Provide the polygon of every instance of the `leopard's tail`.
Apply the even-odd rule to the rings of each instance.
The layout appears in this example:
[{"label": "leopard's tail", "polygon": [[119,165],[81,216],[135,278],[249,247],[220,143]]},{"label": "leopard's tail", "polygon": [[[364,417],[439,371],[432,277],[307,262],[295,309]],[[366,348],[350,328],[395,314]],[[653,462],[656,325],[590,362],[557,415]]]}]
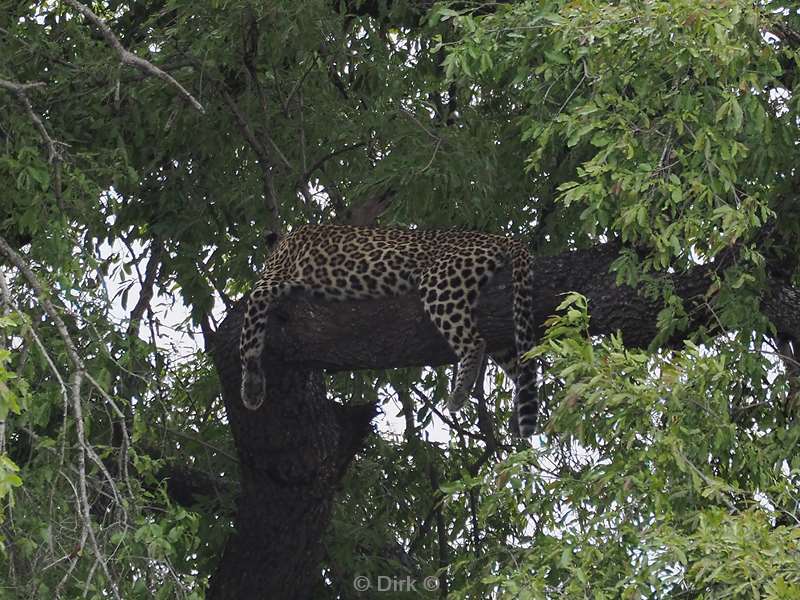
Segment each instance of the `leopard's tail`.
[{"label": "leopard's tail", "polygon": [[514,333],[518,366],[515,384],[515,411],[520,435],[525,438],[534,434],[539,410],[536,365],[534,361],[522,361],[522,355],[530,350],[536,344],[536,335],[533,308],[533,260],[524,243],[511,239],[509,251],[511,260]]},{"label": "leopard's tail", "polygon": [[264,337],[266,326],[266,312],[263,308],[264,303],[263,292],[257,287],[250,295],[245,312],[240,336],[241,384],[241,399],[246,408],[253,410],[259,409],[264,400],[266,386],[261,359],[264,346]]},{"label": "leopard's tail", "polygon": [[273,274],[264,276],[258,283],[249,298],[246,309],[240,336],[240,355],[242,371],[241,397],[244,405],[251,410],[256,410],[260,407],[264,400],[266,392],[266,382],[262,362],[262,355],[264,351],[268,312],[271,305],[292,291],[294,285],[281,276]]}]

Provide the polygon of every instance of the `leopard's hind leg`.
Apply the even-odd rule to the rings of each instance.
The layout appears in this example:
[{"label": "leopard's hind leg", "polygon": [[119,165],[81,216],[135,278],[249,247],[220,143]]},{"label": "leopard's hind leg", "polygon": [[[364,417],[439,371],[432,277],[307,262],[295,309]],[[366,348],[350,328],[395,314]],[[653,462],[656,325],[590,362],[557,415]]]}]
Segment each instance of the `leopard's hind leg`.
[{"label": "leopard's hind leg", "polygon": [[447,405],[449,411],[454,412],[460,409],[472,393],[485,354],[486,342],[479,334],[473,312],[476,304],[480,287],[488,281],[496,264],[488,254],[471,258],[468,263],[460,257],[443,257],[420,277],[419,288],[425,311],[458,358],[458,370]]}]

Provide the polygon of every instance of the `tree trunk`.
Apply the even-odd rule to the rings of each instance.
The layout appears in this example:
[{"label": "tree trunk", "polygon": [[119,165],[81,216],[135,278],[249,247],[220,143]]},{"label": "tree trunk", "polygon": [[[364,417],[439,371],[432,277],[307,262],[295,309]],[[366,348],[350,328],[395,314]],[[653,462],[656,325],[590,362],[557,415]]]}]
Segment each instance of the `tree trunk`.
[{"label": "tree trunk", "polygon": [[267,366],[268,379],[267,398],[261,410],[249,411],[240,403],[240,367],[236,342],[243,313],[239,309],[228,316],[215,337],[216,342],[210,348],[223,385],[223,395],[240,463],[241,495],[238,501],[235,533],[229,540],[207,597],[211,599],[245,600],[250,598],[299,599],[307,598],[320,577],[321,537],[328,523],[335,486],[369,430],[375,410],[373,405],[345,408],[328,401],[321,371],[270,361]]},{"label": "tree trunk", "polygon": [[[237,348],[244,304],[231,311],[215,334],[207,334],[207,343],[220,377],[223,397],[239,457],[242,487],[236,519],[236,533],[229,539],[207,597],[212,600],[233,599],[306,599],[320,579],[321,538],[327,526],[338,482],[369,431],[374,405],[343,407],[327,399],[321,369],[346,370],[446,364],[456,359],[428,319],[414,293],[403,296],[356,302],[326,302],[300,296],[284,300],[270,316],[264,361],[268,384],[266,401],[258,411],[245,410],[239,397],[240,367]],[[661,306],[627,286],[616,286],[608,267],[618,254],[617,246],[610,245],[535,260],[534,316],[539,326],[552,314],[566,291],[578,291],[589,297],[592,334],[620,331],[628,346],[647,346],[657,332],[655,316]],[[490,350],[512,344],[510,273],[503,271],[482,291],[477,312],[479,328]],[[699,267],[671,279],[695,324],[711,321],[704,297],[712,268],[720,268],[719,264]],[[778,286],[762,305],[765,312],[785,335],[797,338],[800,331],[798,311],[786,309],[786,298],[798,298],[797,290]],[[678,332],[675,343],[684,337]]]}]

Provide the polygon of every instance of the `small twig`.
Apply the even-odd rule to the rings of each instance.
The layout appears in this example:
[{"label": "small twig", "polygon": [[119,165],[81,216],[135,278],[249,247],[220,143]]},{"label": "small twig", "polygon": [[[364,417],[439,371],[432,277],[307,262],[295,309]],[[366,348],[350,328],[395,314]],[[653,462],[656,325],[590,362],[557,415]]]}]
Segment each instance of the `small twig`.
[{"label": "small twig", "polygon": [[[123,439],[119,462],[129,493],[133,494],[133,488],[130,483],[127,465],[127,452],[131,445],[130,440],[125,421],[125,416],[119,407],[113,399],[88,372],[85,375],[94,388],[97,390],[120,420]],[[113,481],[110,480],[115,496],[117,495]]]},{"label": "small twig", "polygon": [[216,446],[205,441],[198,436],[194,436],[176,429],[167,428],[166,432],[198,444],[217,453],[221,456],[238,465],[239,459],[220,447]]},{"label": "small twig", "polygon": [[60,160],[60,156],[55,142],[51,137],[48,132],[41,117],[35,112],[27,94],[27,90],[39,87],[44,87],[45,83],[41,82],[19,83],[0,79],[0,87],[8,90],[15,94],[18,100],[23,106],[31,119],[47,147],[48,151],[48,162],[51,164]]},{"label": "small twig", "polygon": [[421,128],[428,136],[437,141],[441,140],[440,136],[439,136],[423,124],[414,113],[409,110],[405,108],[401,108],[400,112],[409,118]]},{"label": "small twig", "polygon": [[440,147],[442,139],[440,137],[436,142],[433,152],[430,159],[426,165],[419,171],[420,174],[423,173],[429,169],[433,163]]},{"label": "small twig", "polygon": [[303,106],[305,100],[301,91],[298,95],[299,128],[301,159],[301,167],[304,173],[307,172],[306,139],[305,130],[305,120]]},{"label": "small twig", "polygon": [[[447,570],[450,562],[447,532],[441,502],[434,503],[434,515],[436,523],[438,552],[438,586],[440,598],[446,598],[448,593],[448,585]],[[440,488],[438,474],[432,463],[429,467],[429,477],[433,493],[439,492]]]},{"label": "small twig", "polygon": [[326,162],[332,158],[338,155],[366,146],[366,142],[358,142],[353,144],[345,145],[327,154],[316,161],[308,168],[303,172],[302,181],[307,181],[310,176]]},{"label": "small twig", "polygon": [[310,73],[313,68],[317,65],[315,57],[312,56],[311,63],[299,80],[298,80],[290,91],[283,103],[284,113],[288,115],[288,110],[289,104],[291,100],[294,95],[303,84],[305,80]]},{"label": "small twig", "polygon": [[270,221],[269,226],[274,229],[278,229],[279,217],[277,199],[272,174],[272,161],[265,147],[255,135],[247,120],[235,101],[226,90],[222,90],[222,97],[231,110],[239,126],[241,132],[256,155],[262,171],[263,191]]},{"label": "small twig", "polygon": [[125,49],[107,23],[86,6],[77,0],[63,0],[78,11],[98,28],[107,42],[119,55],[122,63],[136,68],[146,74],[158,77],[178,90],[183,97],[191,103],[193,107],[201,113],[205,112],[204,107],[178,82],[170,75],[146,60]]},{"label": "small twig", "polygon": [[412,385],[410,389],[423,403],[451,429],[461,435],[475,440],[484,441],[482,437],[475,434],[463,428],[459,422],[453,418],[446,417],[419,389]]},{"label": "small twig", "polygon": [[[69,395],[65,381],[33,327],[29,327],[28,331],[36,347],[38,347],[41,353],[59,384],[62,393],[63,401],[63,420],[62,431],[66,432],[67,428],[67,420],[69,401]],[[61,437],[61,445],[59,455],[59,468],[64,464],[66,451],[66,433]]]},{"label": "small twig", "polygon": [[219,287],[213,277],[208,265],[213,257],[213,253],[206,263],[201,260],[197,260],[196,263],[199,271],[203,274],[222,300],[227,309],[231,309],[235,303],[225,291],[223,287]]},{"label": "small twig", "polygon": [[667,138],[662,151],[661,157],[659,161],[659,166],[661,170],[667,169],[670,165],[666,165],[666,159],[668,158],[671,145],[671,138],[672,132],[670,129],[670,133],[667,136]]},{"label": "small twig", "polygon": [[[88,534],[88,523],[83,522],[80,539],[76,544],[71,553],[67,555],[58,561],[65,560],[69,560],[69,565],[66,571],[56,587],[54,593],[54,598],[61,598],[61,591],[74,570],[80,557],[82,549],[85,545]],[[76,504],[80,505],[80,498],[77,489],[71,479],[60,469],[59,473],[65,479],[72,489],[76,500]]]},{"label": "small twig", "polygon": [[[677,456],[685,462],[685,463],[709,488],[720,487],[716,482],[709,477],[692,462],[683,452],[679,447],[675,446],[674,450]],[[731,500],[721,492],[719,496],[725,505],[726,504],[733,514],[739,512],[737,508]]]},{"label": "small twig", "polygon": [[585,63],[584,66],[584,74],[565,100],[561,105],[557,112],[557,115],[560,115],[561,113],[576,93],[586,79],[587,75],[585,69]]}]

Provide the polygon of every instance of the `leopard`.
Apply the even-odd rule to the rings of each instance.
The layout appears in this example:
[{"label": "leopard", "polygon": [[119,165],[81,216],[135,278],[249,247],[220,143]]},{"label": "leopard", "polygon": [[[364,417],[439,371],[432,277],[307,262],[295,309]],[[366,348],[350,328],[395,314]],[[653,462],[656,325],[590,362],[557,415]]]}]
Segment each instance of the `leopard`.
[{"label": "leopard", "polygon": [[306,224],[273,241],[262,275],[248,298],[240,338],[240,356],[242,368],[241,398],[246,409],[259,410],[266,396],[266,381],[262,363],[268,313],[279,299],[295,293],[309,293],[314,297],[332,301],[362,300],[401,295],[416,291],[430,320],[458,359],[455,379],[446,406],[451,413],[458,411],[471,395],[486,355],[486,342],[478,331],[475,312],[480,292],[501,268],[510,265],[512,278],[512,308],[514,328],[514,347],[492,353],[491,358],[514,384],[512,431],[526,439],[534,434],[539,410],[535,366],[531,361],[522,361],[523,355],[535,345],[533,306],[533,259],[523,242],[504,236],[468,230],[438,229],[416,229],[328,224]]}]

